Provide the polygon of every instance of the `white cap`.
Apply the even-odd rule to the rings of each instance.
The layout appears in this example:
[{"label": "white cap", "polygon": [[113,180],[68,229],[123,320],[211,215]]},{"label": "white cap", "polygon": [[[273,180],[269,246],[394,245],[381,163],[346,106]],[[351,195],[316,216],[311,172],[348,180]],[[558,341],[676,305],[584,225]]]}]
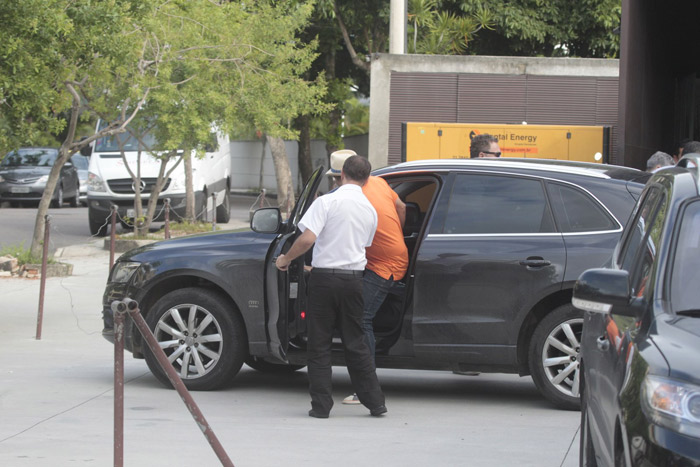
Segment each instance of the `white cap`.
[{"label": "white cap", "polygon": [[357,155],[353,150],[347,149],[335,151],[330,155],[330,169],[326,173],[326,175],[337,176],[341,175],[342,168],[345,162],[349,157]]}]

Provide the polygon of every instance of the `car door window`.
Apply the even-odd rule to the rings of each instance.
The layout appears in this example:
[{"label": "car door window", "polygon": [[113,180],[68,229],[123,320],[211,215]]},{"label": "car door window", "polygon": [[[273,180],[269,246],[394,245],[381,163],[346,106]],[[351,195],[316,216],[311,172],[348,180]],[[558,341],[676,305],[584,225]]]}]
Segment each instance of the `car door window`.
[{"label": "car door window", "polygon": [[651,188],[638,210],[632,225],[625,240],[620,265],[622,269],[629,271],[632,295],[637,297],[650,296],[651,291],[648,286],[661,237],[666,203],[666,197],[660,189]]},{"label": "car door window", "polygon": [[673,310],[677,312],[692,310],[700,308],[700,288],[696,286],[700,281],[700,234],[700,201],[695,201],[683,211],[679,234],[675,249],[671,278],[671,300]]},{"label": "car door window", "polygon": [[548,189],[558,227],[562,233],[605,231],[616,230],[620,227],[607,211],[594,199],[590,195],[579,189],[572,186],[556,183],[547,183]]},{"label": "car door window", "polygon": [[512,234],[554,232],[554,225],[541,180],[506,176],[461,174],[456,176],[448,205],[444,227],[444,234]]}]

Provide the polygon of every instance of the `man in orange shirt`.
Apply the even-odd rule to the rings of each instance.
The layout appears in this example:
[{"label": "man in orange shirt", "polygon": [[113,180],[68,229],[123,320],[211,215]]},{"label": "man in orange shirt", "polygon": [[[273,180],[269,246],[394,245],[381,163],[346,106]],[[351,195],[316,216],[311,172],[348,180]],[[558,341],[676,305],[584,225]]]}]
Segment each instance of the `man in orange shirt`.
[{"label": "man in orange shirt", "polygon": [[[377,228],[371,247],[366,248],[367,263],[363,280],[363,294],[364,304],[363,327],[373,359],[375,354],[375,339],[373,327],[373,319],[389,293],[403,293],[403,284],[398,282],[405,276],[408,265],[408,253],[403,234],[406,209],[405,205],[384,179],[371,175],[361,190],[375,209],[378,217]],[[326,174],[337,178],[340,174],[340,169],[346,159],[356,153],[350,150],[340,150],[331,154],[331,168]],[[343,400],[343,404],[360,404],[357,396],[353,394]]]}]

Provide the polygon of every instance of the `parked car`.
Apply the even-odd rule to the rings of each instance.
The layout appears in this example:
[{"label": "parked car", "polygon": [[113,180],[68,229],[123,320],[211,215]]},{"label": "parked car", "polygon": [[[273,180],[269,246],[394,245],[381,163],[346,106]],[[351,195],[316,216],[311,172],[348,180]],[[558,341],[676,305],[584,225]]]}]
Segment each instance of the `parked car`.
[{"label": "parked car", "polygon": [[[50,172],[58,155],[58,150],[53,148],[21,148],[7,154],[0,164],[0,201],[9,201],[13,207],[23,202],[38,202],[43,195]],[[79,183],[77,170],[70,161],[62,167],[59,180],[52,197],[52,207],[61,208],[65,201],[69,201],[71,207],[77,207],[79,195]]]},{"label": "parked car", "polygon": [[[576,162],[512,159],[414,161],[373,172],[386,179],[407,205],[404,233],[410,257],[405,296],[387,301],[374,319],[378,367],[530,374],[544,395],[559,407],[577,408],[579,403],[577,339],[581,332],[582,314],[571,306],[571,293],[575,279],[586,269],[606,264],[649,174],[634,169]],[[297,223],[315,197],[322,178],[322,167],[310,177],[286,223],[277,208],[258,209],[251,220],[252,232],[206,234],[156,243],[130,251],[119,258],[111,272],[103,299],[104,334],[113,340],[112,301],[129,297],[138,301],[148,323],[188,387],[195,389],[212,389],[229,383],[244,363],[262,371],[291,371],[306,365],[306,277],[303,258],[297,259],[285,273],[275,269],[274,258],[289,247],[298,234]],[[126,327],[126,346],[137,357],[145,357],[153,373],[165,383],[165,375],[133,329]],[[340,341],[334,344],[334,364],[344,364]]]},{"label": "parked car", "polygon": [[87,206],[87,194],[88,174],[88,170],[89,158],[81,154],[75,153],[71,158],[71,162],[76,168],[78,173],[79,183],[79,200],[80,204]]},{"label": "parked car", "polygon": [[700,178],[698,170],[700,155],[694,154],[681,159],[678,167],[663,169],[650,180],[616,249],[611,268],[586,270],[574,288],[573,304],[586,311],[581,344],[583,393],[582,398],[580,453],[582,466],[700,466]]}]

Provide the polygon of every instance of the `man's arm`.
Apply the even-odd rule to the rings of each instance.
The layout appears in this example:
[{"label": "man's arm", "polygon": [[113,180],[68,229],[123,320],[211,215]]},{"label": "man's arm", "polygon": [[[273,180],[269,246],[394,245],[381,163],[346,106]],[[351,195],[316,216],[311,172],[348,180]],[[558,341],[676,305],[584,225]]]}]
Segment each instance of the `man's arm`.
[{"label": "man's arm", "polygon": [[286,254],[279,255],[276,261],[276,267],[282,271],[286,271],[290,263],[295,259],[309,250],[316,240],[316,236],[310,229],[306,229],[295,241],[291,248],[290,248]]},{"label": "man's arm", "polygon": [[395,206],[400,222],[401,227],[403,228],[405,224],[406,214],[406,206],[404,202],[398,197],[397,197],[394,202]]}]

